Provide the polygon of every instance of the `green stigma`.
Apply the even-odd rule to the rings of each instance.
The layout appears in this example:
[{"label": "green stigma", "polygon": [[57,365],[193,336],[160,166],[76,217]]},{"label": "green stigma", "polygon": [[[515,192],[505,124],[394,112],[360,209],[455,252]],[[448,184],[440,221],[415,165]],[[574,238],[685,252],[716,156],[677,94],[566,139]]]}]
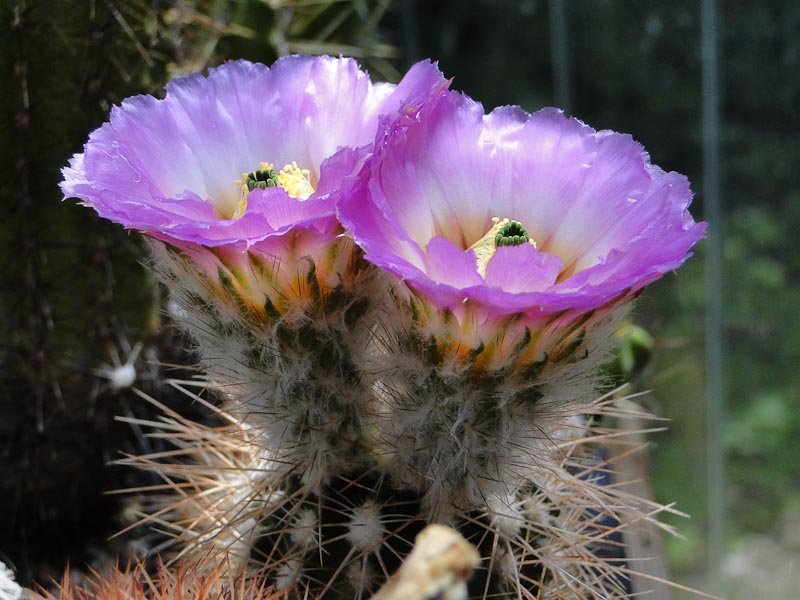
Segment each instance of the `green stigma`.
[{"label": "green stigma", "polygon": [[530,241],[531,237],[519,221],[510,221],[501,227],[495,236],[495,247],[508,246],[516,246],[521,245]]},{"label": "green stigma", "polygon": [[257,188],[262,189],[266,189],[269,187],[279,187],[279,183],[278,174],[276,170],[272,168],[264,168],[247,173],[245,180],[248,192],[252,191]]}]

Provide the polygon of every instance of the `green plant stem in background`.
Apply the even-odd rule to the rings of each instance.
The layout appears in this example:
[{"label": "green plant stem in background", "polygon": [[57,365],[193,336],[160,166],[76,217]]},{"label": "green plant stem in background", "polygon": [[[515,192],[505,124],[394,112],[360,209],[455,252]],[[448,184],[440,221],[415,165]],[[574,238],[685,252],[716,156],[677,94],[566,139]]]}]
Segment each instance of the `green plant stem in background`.
[{"label": "green plant stem in background", "polygon": [[703,87],[703,190],[706,201],[706,217],[718,226],[709,237],[706,259],[706,384],[707,406],[707,479],[709,587],[711,592],[720,593],[721,573],[725,542],[726,519],[725,484],[725,457],[722,437],[725,415],[725,404],[723,382],[723,337],[722,322],[723,300],[723,245],[720,160],[720,102],[717,0],[703,0],[701,15],[701,39]]}]

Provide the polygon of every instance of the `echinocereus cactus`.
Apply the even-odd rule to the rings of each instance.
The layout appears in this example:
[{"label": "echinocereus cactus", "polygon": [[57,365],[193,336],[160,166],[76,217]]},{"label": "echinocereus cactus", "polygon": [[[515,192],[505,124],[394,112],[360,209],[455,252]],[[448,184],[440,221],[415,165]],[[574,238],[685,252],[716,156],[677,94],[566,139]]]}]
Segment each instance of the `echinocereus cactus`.
[{"label": "echinocereus cactus", "polygon": [[626,136],[592,129],[551,109],[532,115],[509,107],[484,115],[481,105],[453,92],[433,64],[417,64],[398,86],[372,85],[351,60],[289,56],[268,68],[239,61],[171,84],[163,101],[141,96],[122,104],[65,171],[64,192],[151,239],[153,266],[179,304],[178,320],[193,336],[211,387],[221,392],[232,427],[218,431],[170,417],[161,427],[200,467],[163,464],[164,456],[142,457],[137,464],[158,471],[181,497],[167,498],[151,520],[171,525],[188,555],[222,550],[263,564],[277,586],[335,598],[367,597],[399,566],[417,532],[432,521],[453,525],[478,547],[484,560],[469,590],[474,597],[622,597],[624,566],[600,559],[598,551],[620,527],[661,510],[603,484],[608,464],[592,462],[591,442],[604,434],[591,427],[598,368],[607,358],[614,329],[638,290],[683,262],[704,229],[685,212],[691,197],[685,178],[652,166],[642,148]]},{"label": "echinocereus cactus", "polygon": [[[364,421],[371,395],[371,378],[356,361],[352,350],[368,343],[376,310],[375,269],[358,258],[360,251],[345,235],[335,216],[334,193],[345,177],[355,173],[369,152],[381,116],[413,110],[449,84],[431,63],[417,64],[398,85],[373,84],[352,59],[294,56],[277,61],[271,68],[238,60],[212,70],[207,78],[197,75],[172,81],[163,100],[142,96],[130,99],[112,111],[110,122],[97,130],[64,171],[63,193],[77,197],[103,216],[145,234],[152,249],[152,265],[179,306],[174,317],[192,335],[210,383],[223,396],[232,419],[237,419],[243,431],[221,445],[242,444],[236,458],[223,465],[214,444],[202,441],[206,465],[228,471],[223,482],[214,483],[193,502],[177,502],[158,513],[177,521],[173,530],[184,544],[183,554],[204,555],[219,547],[242,557],[241,547],[253,540],[258,523],[244,507],[263,506],[264,518],[280,510],[303,513],[297,500],[318,496],[334,476],[354,468],[369,469],[372,462]],[[276,570],[286,571],[286,561],[276,561]]]},{"label": "echinocereus cactus", "polygon": [[371,83],[353,60],[294,56],[277,61],[271,68],[242,61],[226,63],[209,74],[178,79],[169,84],[163,101],[147,96],[133,97],[112,111],[110,122],[93,133],[83,152],[72,159],[62,187],[67,196],[77,196],[103,216],[145,233],[151,241],[155,267],[181,307],[180,321],[196,341],[201,359],[213,382],[233,402],[232,411],[245,415],[248,426],[261,432],[274,458],[315,487],[338,460],[350,463],[350,447],[359,440],[366,389],[350,351],[369,333],[364,314],[372,310],[371,276],[357,259],[357,250],[336,221],[332,191],[361,164],[376,131],[379,117],[417,104],[447,84],[433,64],[420,62],[398,86]]},{"label": "echinocereus cactus", "polygon": [[681,264],[705,227],[692,221],[686,210],[692,195],[685,177],[653,167],[643,149],[628,136],[595,130],[550,108],[531,115],[516,108],[500,108],[486,116],[480,104],[452,91],[424,106],[413,118],[401,117],[389,127],[357,179],[342,196],[340,218],[370,261],[392,276],[386,281],[391,297],[383,319],[378,351],[364,359],[390,363],[378,367],[381,403],[388,407],[378,425],[392,450],[392,471],[412,487],[422,490],[433,514],[450,518],[454,506],[472,506],[527,477],[524,466],[549,451],[551,426],[562,427],[564,410],[577,403],[585,405],[593,399],[598,365],[607,361],[611,335],[630,301],[642,287]]},{"label": "echinocereus cactus", "polygon": [[[653,167],[642,147],[628,136],[595,130],[550,108],[531,115],[517,108],[500,108],[487,115],[481,105],[455,92],[444,92],[412,117],[402,116],[386,126],[363,170],[342,193],[339,217],[368,259],[386,273],[387,298],[374,347],[367,348],[363,359],[377,374],[374,428],[385,457],[381,466],[397,484],[420,493],[424,518],[460,523],[467,530],[479,514],[493,535],[494,549],[486,556],[487,568],[507,580],[492,592],[520,594],[533,583],[520,583],[523,571],[538,566],[537,585],[554,594],[561,584],[577,595],[582,586],[610,594],[616,583],[577,563],[559,573],[541,548],[559,536],[540,535],[549,515],[566,515],[563,497],[571,498],[577,513],[565,520],[578,529],[587,526],[585,486],[574,477],[578,456],[565,460],[565,446],[577,445],[589,427],[582,417],[596,396],[599,366],[608,360],[614,332],[636,294],[646,285],[681,264],[705,229],[686,212],[692,195],[685,177]],[[563,536],[565,557],[592,551],[587,530]]]}]

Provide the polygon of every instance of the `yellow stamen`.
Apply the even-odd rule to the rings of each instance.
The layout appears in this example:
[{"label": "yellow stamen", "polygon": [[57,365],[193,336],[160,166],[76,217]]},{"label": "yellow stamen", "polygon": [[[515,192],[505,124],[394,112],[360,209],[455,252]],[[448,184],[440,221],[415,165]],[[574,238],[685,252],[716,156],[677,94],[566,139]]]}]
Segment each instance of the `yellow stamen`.
[{"label": "yellow stamen", "polygon": [[309,198],[315,191],[310,181],[310,171],[307,169],[300,169],[295,161],[290,164],[285,165],[278,175],[278,179],[281,187],[285,189],[290,197],[305,200]]},{"label": "yellow stamen", "polygon": [[[492,217],[492,226],[484,235],[470,247],[475,254],[478,273],[485,278],[486,269],[489,261],[495,254],[497,247],[496,242],[498,233],[506,226],[513,222],[507,218]],[[527,241],[536,248],[535,240],[531,239]]]}]

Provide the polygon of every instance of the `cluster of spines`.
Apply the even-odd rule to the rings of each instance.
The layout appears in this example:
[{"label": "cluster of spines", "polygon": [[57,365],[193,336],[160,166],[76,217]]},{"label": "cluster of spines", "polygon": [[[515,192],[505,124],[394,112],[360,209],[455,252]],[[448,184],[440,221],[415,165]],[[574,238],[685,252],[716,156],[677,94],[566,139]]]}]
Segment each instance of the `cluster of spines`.
[{"label": "cluster of spines", "polygon": [[[166,481],[148,519],[171,529],[187,558],[206,555],[215,548],[217,558],[231,554],[239,556],[238,569],[264,569],[268,580],[291,597],[369,598],[398,567],[410,551],[415,537],[431,520],[422,494],[399,483],[377,463],[333,476],[313,490],[306,485],[301,473],[286,475],[252,448],[245,461],[242,457],[245,433],[235,427],[209,428],[172,415],[157,428],[183,450],[182,461],[174,463],[172,453],[128,460],[158,474]],[[659,512],[668,508],[629,496],[608,481],[614,458],[597,458],[596,450],[606,442],[624,443],[618,431],[593,427],[577,413],[564,416],[562,429],[552,431],[552,442],[560,452],[542,456],[526,483],[513,490],[499,486],[477,506],[454,507],[447,522],[478,549],[482,560],[469,584],[469,598],[553,598],[561,600],[598,597],[627,598],[626,579],[630,571],[624,562],[618,534],[624,527],[655,523]],[[610,399],[581,410],[613,415]]]},{"label": "cluster of spines", "polygon": [[107,600],[111,599],[138,600],[217,600],[221,598],[236,598],[240,600],[288,600],[290,596],[287,590],[279,591],[264,579],[254,578],[244,573],[232,578],[227,568],[226,561],[203,560],[193,564],[177,567],[160,564],[154,571],[143,562],[134,562],[123,568],[117,566],[109,573],[93,572],[78,582],[68,568],[61,581],[49,590],[26,591],[23,597],[27,600]]}]

